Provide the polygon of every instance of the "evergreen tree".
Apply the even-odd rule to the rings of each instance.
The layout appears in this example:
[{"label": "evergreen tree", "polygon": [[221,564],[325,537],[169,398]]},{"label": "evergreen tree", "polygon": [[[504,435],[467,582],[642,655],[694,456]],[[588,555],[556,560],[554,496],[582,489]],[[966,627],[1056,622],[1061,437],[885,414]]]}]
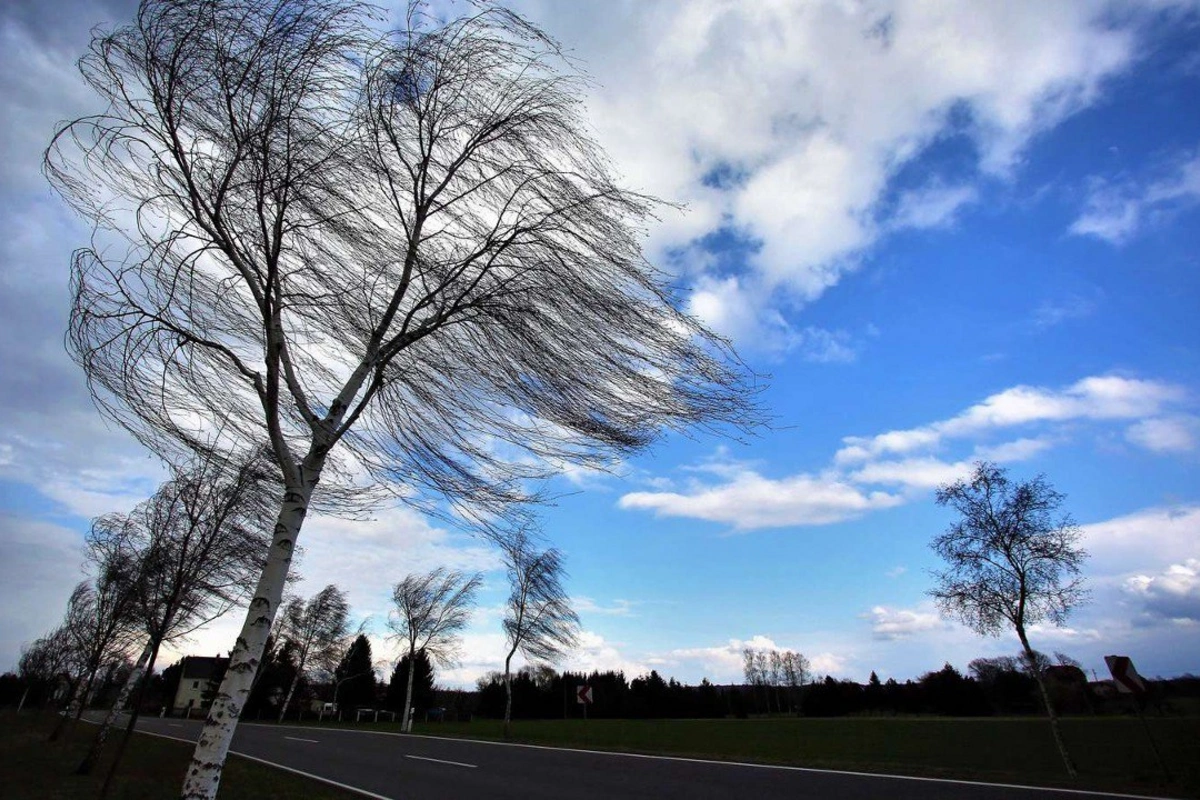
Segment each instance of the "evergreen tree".
[{"label": "evergreen tree", "polygon": [[371,708],[375,707],[376,689],[376,680],[373,670],[370,642],[365,635],[360,634],[349,647],[334,673],[336,700],[340,708],[347,710],[359,708]]},{"label": "evergreen tree", "polygon": [[[413,679],[413,700],[414,716],[418,717],[435,705],[434,672],[431,662],[423,649],[416,652]],[[386,708],[402,714],[404,707],[410,659],[407,652],[395,666],[387,689],[386,700]]]}]

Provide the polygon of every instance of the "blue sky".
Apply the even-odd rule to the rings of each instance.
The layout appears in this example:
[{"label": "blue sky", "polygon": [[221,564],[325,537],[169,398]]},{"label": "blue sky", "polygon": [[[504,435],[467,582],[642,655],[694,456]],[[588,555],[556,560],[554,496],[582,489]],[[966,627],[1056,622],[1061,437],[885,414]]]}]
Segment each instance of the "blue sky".
[{"label": "blue sky", "polygon": [[[776,425],[745,442],[672,436],[609,475],[573,473],[561,479],[562,499],[543,514],[544,530],[565,553],[586,634],[569,667],[660,671],[688,681],[739,679],[742,644],[800,650],[823,675],[904,678],[983,655],[1015,652],[1015,639],[986,640],[940,618],[926,596],[935,562],[927,544],[951,519],[932,499],[932,487],[963,473],[974,458],[997,459],[1018,478],[1045,472],[1084,529],[1093,599],[1064,629],[1035,631],[1035,647],[1069,654],[1101,673],[1104,653],[1127,652],[1147,675],[1200,671],[1200,187],[1200,7],[1193,3],[973,3],[749,4],[714,2],[515,5],[580,57],[597,84],[586,101],[590,122],[628,184],[687,206],[648,231],[647,256],[672,274],[683,304],[734,343],[752,367],[771,377],[761,399]],[[0,434],[0,667],[14,663],[20,646],[55,623],[77,574],[80,535],[90,516],[127,507],[150,493],[162,474],[155,461],[91,410],[77,369],[62,352],[69,252],[88,235],[43,185],[37,162],[54,122],[90,108],[72,67],[92,24],[130,16],[130,2],[7,5],[0,14],[0,103],[3,109],[0,239],[0,402],[8,423]],[[312,519],[303,536],[302,592],[337,581],[381,633],[389,586],[410,570],[443,564],[486,571],[486,587],[458,667],[440,680],[465,685],[503,661],[498,605],[505,595],[495,553],[468,537],[400,509],[380,509],[372,523]],[[183,650],[227,650],[237,619],[218,623]]]}]

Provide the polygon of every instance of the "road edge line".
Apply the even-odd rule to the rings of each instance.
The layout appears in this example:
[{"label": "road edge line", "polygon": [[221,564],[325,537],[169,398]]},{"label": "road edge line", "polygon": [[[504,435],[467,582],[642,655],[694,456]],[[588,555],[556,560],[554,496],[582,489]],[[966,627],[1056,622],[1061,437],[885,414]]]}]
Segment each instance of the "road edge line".
[{"label": "road edge line", "polygon": [[1117,793],[1062,787],[1026,785],[955,779],[829,769],[788,765],[709,759],[608,750],[595,750],[459,737],[379,731],[372,731],[343,728],[265,723],[244,723],[250,726],[300,729],[333,732],[339,731],[354,734],[420,738],[481,744],[621,757],[664,760],[724,766],[733,766],[760,769],[769,769],[884,779],[931,782],[1042,792],[1057,792],[1094,797],[1117,798],[1124,800],[1181,800],[1177,797]]},{"label": "road edge line", "polygon": [[[397,800],[389,797],[297,769],[238,751],[230,749],[229,754],[299,775],[304,777],[376,800]],[[195,740],[142,730],[138,730],[137,733],[183,742],[195,745]]]}]

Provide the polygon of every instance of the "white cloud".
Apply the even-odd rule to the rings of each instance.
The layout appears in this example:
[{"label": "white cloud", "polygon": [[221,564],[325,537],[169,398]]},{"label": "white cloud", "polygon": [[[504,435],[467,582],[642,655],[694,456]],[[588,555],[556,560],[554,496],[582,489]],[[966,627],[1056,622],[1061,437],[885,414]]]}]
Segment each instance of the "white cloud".
[{"label": "white cloud", "polygon": [[1156,571],[1166,564],[1186,563],[1188,559],[1200,557],[1200,505],[1192,505],[1145,509],[1105,521],[1082,526],[1084,544],[1091,556],[1088,569],[1102,575],[1129,575],[1134,572]]},{"label": "white cloud", "polygon": [[[1160,452],[1193,450],[1195,417],[1172,410],[1190,399],[1183,387],[1159,381],[1110,375],[1087,377],[1061,390],[1020,385],[994,394],[950,418],[909,429],[894,430],[872,436],[847,436],[826,470],[778,478],[767,478],[747,464],[729,460],[724,452],[692,469],[721,477],[721,483],[692,482],[686,489],[630,492],[620,498],[620,508],[650,510],[658,514],[732,524],[737,530],[834,523],[905,503],[925,491],[966,476],[979,458],[1004,463],[1029,460],[1067,439],[1068,425],[1081,421],[1133,423],[1127,435],[1131,442]],[[987,441],[1008,429],[1032,426],[1050,429],[1034,435],[998,442]],[[962,449],[963,439],[974,445],[953,461],[933,453],[955,447]],[[879,491],[878,486],[899,487],[899,492]]]},{"label": "white cloud", "polygon": [[1125,591],[1139,602],[1145,615],[1152,621],[1167,620],[1178,623],[1200,624],[1200,558],[1191,558],[1180,564],[1171,564],[1163,571],[1154,575],[1139,574],[1127,578],[1124,584]]},{"label": "white cloud", "polygon": [[[586,105],[599,137],[632,185],[687,206],[687,214],[669,215],[651,233],[652,249],[678,252],[722,227],[752,241],[749,282],[763,287],[747,297],[764,316],[781,293],[791,300],[811,301],[857,268],[858,258],[890,230],[948,225],[960,208],[978,198],[980,175],[1007,176],[1033,138],[1098,99],[1104,80],[1127,67],[1135,50],[1132,29],[1116,29],[1100,5],[1066,1],[1052,5],[900,2],[887,4],[791,3],[773,4],[701,0],[685,4],[529,4],[531,14],[574,49],[600,81]],[[979,155],[965,175],[933,175],[924,186],[904,187],[895,203],[883,203],[898,173],[946,135],[966,138]],[[728,279],[711,274],[697,280],[695,308],[708,305],[713,282]],[[741,327],[739,343],[753,328]]]},{"label": "white cloud", "polygon": [[936,611],[929,607],[915,609],[891,608],[884,606],[874,606],[866,617],[871,621],[872,635],[877,639],[889,641],[913,636],[924,632],[940,630],[948,627]]},{"label": "white cloud", "polygon": [[938,446],[946,439],[978,436],[994,430],[1046,422],[1064,422],[1077,419],[1098,420],[1139,420],[1157,415],[1165,408],[1186,398],[1186,392],[1180,387],[1162,382],[1110,375],[1087,377],[1062,390],[1025,386],[1016,386],[993,395],[949,419],[913,429],[893,431],[871,437],[845,437],[845,445],[834,458],[837,463],[843,464],[866,460],[888,454],[905,454]]},{"label": "white cloud", "polygon": [[611,606],[604,606],[589,597],[577,596],[570,599],[571,606],[579,615],[621,616],[625,617],[633,615],[634,603],[628,600],[614,599]]},{"label": "white cloud", "polygon": [[1163,177],[1143,183],[1129,180],[1115,182],[1098,178],[1092,180],[1083,212],[1070,226],[1069,231],[1075,235],[1095,237],[1114,245],[1121,245],[1135,237],[1142,228],[1159,217],[1171,214],[1182,208],[1200,202],[1200,155],[1189,154],[1179,157],[1168,166]]},{"label": "white cloud", "polygon": [[958,479],[968,474],[972,468],[970,462],[947,463],[931,457],[888,461],[877,461],[869,463],[849,475],[856,483],[873,484],[900,485],[916,489],[930,489]]},{"label": "white cloud", "polygon": [[725,485],[694,486],[688,493],[668,492],[635,492],[623,495],[619,502],[620,508],[651,510],[661,516],[680,516],[730,524],[739,530],[797,525],[820,525],[857,517],[869,511],[896,505],[902,502],[901,498],[882,492],[866,492],[842,480],[825,476],[799,475],[776,480],[764,477],[749,469],[742,469]]},{"label": "white cloud", "polygon": [[78,533],[51,523],[5,514],[0,516],[0,584],[4,593],[4,601],[0,605],[0,672],[15,668],[21,646],[44,634],[61,621],[71,589],[82,579],[83,543]]},{"label": "white cloud", "polygon": [[1195,450],[1200,439],[1200,418],[1193,415],[1181,415],[1170,416],[1148,419],[1131,426],[1126,433],[1126,438],[1135,444],[1151,451],[1161,453],[1181,453]]},{"label": "white cloud", "polygon": [[906,192],[900,198],[891,223],[894,228],[936,228],[951,225],[960,209],[978,198],[978,191],[972,186],[945,187],[936,185],[921,190]]},{"label": "white cloud", "polygon": [[684,648],[677,648],[648,657],[646,662],[659,665],[673,674],[686,676],[686,680],[694,683],[705,677],[717,684],[741,684],[744,680],[743,650],[748,647],[755,650],[804,652],[810,663],[810,680],[817,680],[828,674],[844,676],[848,659],[844,656],[826,651],[810,654],[801,647],[778,644],[773,638],[759,633],[745,640],[732,638],[719,645]]},{"label": "white cloud", "polygon": [[309,519],[298,541],[304,552],[297,571],[305,579],[293,590],[301,594],[312,594],[328,583],[335,583],[345,591],[356,614],[385,621],[390,608],[392,587],[408,574],[426,571],[442,566],[469,572],[497,570],[501,565],[498,552],[485,543],[432,525],[418,513],[400,505],[379,511],[369,522],[318,516]]}]

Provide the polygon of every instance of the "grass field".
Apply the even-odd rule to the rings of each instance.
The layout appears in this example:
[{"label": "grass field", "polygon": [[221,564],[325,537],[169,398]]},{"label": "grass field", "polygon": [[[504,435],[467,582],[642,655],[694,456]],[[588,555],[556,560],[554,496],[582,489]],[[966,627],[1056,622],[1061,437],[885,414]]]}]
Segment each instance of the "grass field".
[{"label": "grass field", "polygon": [[[104,758],[93,776],[75,776],[73,771],[84,754],[95,728],[82,722],[58,743],[46,742],[55,721],[53,715],[25,713],[19,716],[10,711],[0,712],[0,796],[8,800],[95,800],[110,761]],[[192,745],[138,734],[131,742],[109,797],[113,800],[161,800],[178,796],[184,773],[192,751]],[[361,800],[361,796],[233,756],[226,763],[220,790],[220,800]],[[115,750],[115,741],[109,741],[108,756]]]},{"label": "grass field", "polygon": [[[1134,717],[1076,717],[1063,720],[1064,735],[1081,772],[1078,780],[1068,778],[1056,752],[1046,720],[1034,718],[962,719],[900,717],[823,719],[789,718],[740,720],[597,720],[519,721],[514,724],[515,739],[525,743],[787,764],[810,767],[1189,797],[1200,797],[1200,717],[1148,718],[1148,724],[1174,777],[1169,783],[1163,775],[1139,720]],[[469,723],[417,724],[417,733],[492,739],[501,739],[501,724],[483,720]]]}]

